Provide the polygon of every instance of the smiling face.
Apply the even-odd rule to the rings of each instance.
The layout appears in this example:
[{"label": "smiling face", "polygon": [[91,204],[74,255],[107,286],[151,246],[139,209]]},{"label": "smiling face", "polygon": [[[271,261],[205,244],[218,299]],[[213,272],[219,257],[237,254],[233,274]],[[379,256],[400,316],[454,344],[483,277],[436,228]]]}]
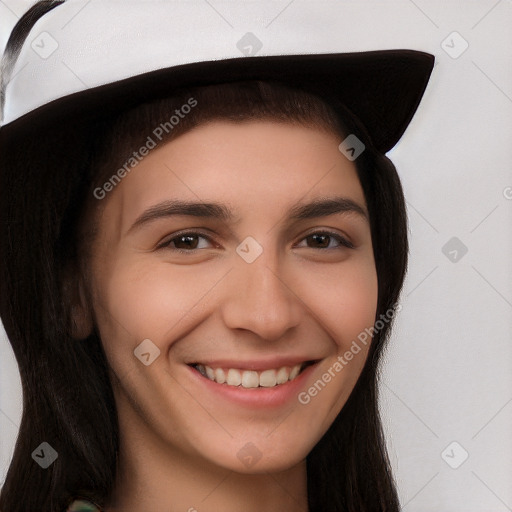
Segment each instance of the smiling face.
[{"label": "smiling face", "polygon": [[121,444],[136,441],[161,456],[200,465],[222,467],[244,474],[283,470],[302,462],[339,414],[354,386],[366,360],[368,346],[361,345],[349,362],[344,356],[362,331],[374,324],[377,305],[377,281],[368,216],[364,196],[354,165],[338,149],[340,138],[315,128],[268,121],[242,122],[210,121],[151,151],[106,198],[92,252],[88,287],[95,319],[109,363],[119,417]]}]

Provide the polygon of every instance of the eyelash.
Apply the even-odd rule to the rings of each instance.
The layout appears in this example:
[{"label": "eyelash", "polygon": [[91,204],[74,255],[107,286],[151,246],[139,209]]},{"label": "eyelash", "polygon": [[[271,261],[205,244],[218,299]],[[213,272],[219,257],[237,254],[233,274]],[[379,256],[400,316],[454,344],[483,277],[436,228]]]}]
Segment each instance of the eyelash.
[{"label": "eyelash", "polygon": [[[159,245],[156,249],[170,249],[185,254],[189,254],[203,249],[200,248],[188,249],[179,249],[170,247],[172,243],[181,238],[188,236],[198,236],[207,239],[212,243],[211,237],[205,233],[194,231],[186,231],[177,234],[167,241]],[[330,250],[344,248],[353,249],[354,245],[345,238],[337,233],[326,230],[321,230],[310,233],[301,239],[301,242],[315,235],[326,235],[336,240],[340,245],[339,247],[331,248],[320,248],[320,250]]]}]

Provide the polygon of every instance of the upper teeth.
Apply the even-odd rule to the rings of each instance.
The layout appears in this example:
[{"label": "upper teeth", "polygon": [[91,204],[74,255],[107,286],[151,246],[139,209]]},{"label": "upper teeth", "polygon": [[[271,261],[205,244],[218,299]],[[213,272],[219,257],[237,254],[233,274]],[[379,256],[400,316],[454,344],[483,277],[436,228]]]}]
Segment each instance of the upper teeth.
[{"label": "upper teeth", "polygon": [[220,384],[226,384],[232,386],[240,386],[245,388],[272,387],[284,383],[297,377],[301,370],[304,364],[299,364],[292,367],[282,367],[278,369],[270,369],[259,372],[250,370],[227,369],[217,368],[214,369],[206,365],[198,364],[195,366],[198,371],[207,378]]}]

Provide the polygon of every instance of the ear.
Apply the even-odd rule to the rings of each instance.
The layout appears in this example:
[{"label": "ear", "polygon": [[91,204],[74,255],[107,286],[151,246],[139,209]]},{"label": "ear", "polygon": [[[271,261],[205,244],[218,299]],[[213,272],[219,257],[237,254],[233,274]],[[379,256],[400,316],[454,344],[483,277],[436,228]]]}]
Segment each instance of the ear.
[{"label": "ear", "polygon": [[69,276],[65,279],[63,294],[63,299],[68,306],[70,326],[69,327],[71,336],[75,339],[80,340],[87,338],[92,333],[94,325],[91,305],[86,292],[86,287],[82,277],[78,278]]}]

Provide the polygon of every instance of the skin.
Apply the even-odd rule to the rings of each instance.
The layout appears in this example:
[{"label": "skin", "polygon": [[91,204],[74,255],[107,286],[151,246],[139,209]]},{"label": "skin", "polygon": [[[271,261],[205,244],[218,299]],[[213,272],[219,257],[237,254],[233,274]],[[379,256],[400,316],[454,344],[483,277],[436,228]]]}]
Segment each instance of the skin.
[{"label": "skin", "polygon": [[[290,207],[337,195],[352,200],[366,213],[366,202],[353,164],[338,149],[341,138],[316,128],[269,121],[249,121],[238,125],[224,120],[206,123],[153,150],[103,201],[87,282],[79,282],[81,294],[74,311],[78,337],[87,334],[95,322],[104,344],[118,411],[121,446],[116,486],[108,510],[225,512],[307,510],[306,457],[343,407],[358,378],[367,357],[367,345],[307,404],[300,404],[296,396],[280,407],[254,409],[233,404],[225,397],[206,391],[203,383],[191,377],[187,363],[215,358],[248,359],[278,356],[305,355],[319,362],[301,390],[307,390],[347,351],[359,333],[374,325],[377,303],[377,280],[368,217],[352,211],[301,220],[289,219]],[[234,220],[180,216],[165,216],[131,229],[137,218],[151,206],[174,199],[223,204],[233,209]],[[161,351],[159,356],[147,367],[133,353],[143,339],[150,339]],[[235,250],[248,235],[263,247],[262,255],[249,264]],[[261,453],[260,461],[248,468],[236,455],[249,442]],[[206,234],[207,238],[194,238],[195,250],[182,243],[175,233],[184,230]],[[335,239],[310,237],[327,230],[348,239],[354,247],[346,248]]]}]

